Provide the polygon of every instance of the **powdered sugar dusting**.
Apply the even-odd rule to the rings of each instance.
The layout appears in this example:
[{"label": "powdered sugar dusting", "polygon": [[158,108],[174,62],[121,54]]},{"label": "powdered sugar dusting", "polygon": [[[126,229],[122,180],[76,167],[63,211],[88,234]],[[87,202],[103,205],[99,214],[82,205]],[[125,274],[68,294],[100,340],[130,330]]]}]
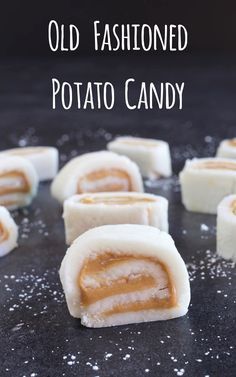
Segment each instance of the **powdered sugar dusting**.
[{"label": "powdered sugar dusting", "polygon": [[[1,313],[2,336],[6,345],[2,350],[4,357],[1,375],[15,375],[16,363],[20,365],[20,377],[31,377],[52,375],[70,377],[75,375],[93,377],[129,375],[138,376],[148,375],[189,376],[197,372],[199,376],[213,376],[212,371],[222,371],[222,366],[227,365],[232,371],[235,358],[233,327],[236,301],[235,294],[235,265],[217,256],[215,252],[215,240],[216,230],[214,217],[202,216],[186,212],[180,202],[180,187],[177,173],[182,167],[186,158],[198,157],[214,155],[219,139],[207,134],[201,141],[201,145],[189,144],[173,146],[171,150],[175,174],[171,178],[155,180],[145,180],[146,191],[166,196],[170,201],[170,229],[180,252],[186,262],[190,277],[192,299],[188,314],[184,317],[175,320],[118,327],[107,329],[90,329],[82,328],[79,320],[73,319],[68,312],[58,274],[58,270],[66,249],[61,217],[62,211],[61,207],[50,199],[49,185],[40,185],[39,195],[31,207],[13,213],[20,230],[20,247],[1,261],[0,287],[2,308]],[[90,150],[105,149],[106,145],[115,135],[104,128],[64,131],[53,142],[60,149],[60,160],[61,166],[71,158]],[[43,140],[33,127],[18,134],[10,134],[9,139],[13,146],[39,145]]]}]

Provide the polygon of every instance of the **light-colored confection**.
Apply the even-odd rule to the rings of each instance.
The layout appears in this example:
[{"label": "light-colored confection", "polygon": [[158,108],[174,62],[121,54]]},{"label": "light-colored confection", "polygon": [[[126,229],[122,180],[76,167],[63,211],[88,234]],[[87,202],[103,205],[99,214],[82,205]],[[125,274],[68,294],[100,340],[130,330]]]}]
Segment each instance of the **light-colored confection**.
[{"label": "light-colored confection", "polygon": [[2,257],[11,252],[17,246],[18,232],[18,228],[15,222],[11,216],[8,210],[4,207],[0,206],[0,257]]},{"label": "light-colored confection", "polygon": [[38,186],[38,177],[34,167],[30,161],[21,157],[5,157],[0,159],[0,205],[7,207],[9,209],[14,209],[25,206],[30,204],[37,192]]},{"label": "light-colored confection", "polygon": [[168,177],[172,175],[171,160],[170,151],[168,143],[160,140],[133,137],[119,137],[114,140],[107,145],[107,148],[112,151],[120,154],[125,155],[135,162],[136,162],[140,169],[142,176],[152,179],[160,177]]},{"label": "light-colored confection", "polygon": [[99,192],[107,192],[122,191],[127,192],[132,191],[143,192],[143,185],[141,176],[137,165],[125,156],[120,156],[114,153],[106,151],[101,151],[99,152],[93,152],[74,158],[63,167],[53,181],[51,188],[52,195],[61,202],[73,195],[76,194]]},{"label": "light-colored confection", "polygon": [[77,238],[67,251],[62,263],[60,271],[60,277],[64,290],[69,311],[72,316],[81,319],[82,324],[88,327],[101,327],[151,321],[172,319],[186,314],[190,300],[190,288],[188,274],[185,264],[177,250],[173,240],[169,234],[150,226],[149,225],[125,225],[107,225],[91,229]]},{"label": "light-colored confection", "polygon": [[39,180],[42,181],[49,180],[54,178],[58,171],[58,150],[53,147],[48,147],[41,146],[37,147],[27,147],[17,148],[6,150],[0,152],[0,157],[11,156],[18,156],[23,157],[30,161],[33,165],[38,175]]},{"label": "light-colored confection", "polygon": [[221,202],[218,207],[217,214],[217,253],[221,256],[226,259],[231,259],[236,263],[236,195],[231,195],[224,198]]},{"label": "light-colored confection", "polygon": [[198,212],[213,214],[216,214],[218,205],[224,197],[230,194],[236,193],[236,161],[232,159],[216,158],[202,158],[196,159],[186,161],[185,166],[180,175],[180,180],[182,195],[182,201],[187,210]]},{"label": "light-colored confection", "polygon": [[223,140],[220,144],[217,151],[217,157],[221,157],[228,158],[236,159],[236,138],[231,139]]},{"label": "light-colored confection", "polygon": [[103,225],[116,224],[140,224],[153,226],[168,232],[168,201],[164,197],[141,193],[129,192],[124,193],[120,192],[114,193],[100,193],[75,195],[67,199],[64,203],[64,214],[63,214],[65,225],[66,240],[67,244],[71,244],[78,236],[91,228]]}]

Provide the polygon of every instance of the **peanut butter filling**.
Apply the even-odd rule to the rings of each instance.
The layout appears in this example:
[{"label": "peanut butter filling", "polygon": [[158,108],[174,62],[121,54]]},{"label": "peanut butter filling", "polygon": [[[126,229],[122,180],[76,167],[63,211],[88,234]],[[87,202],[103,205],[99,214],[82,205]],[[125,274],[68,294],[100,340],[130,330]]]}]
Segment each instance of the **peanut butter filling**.
[{"label": "peanut butter filling", "polygon": [[166,309],[174,306],[175,305],[175,301],[173,301],[165,299],[159,300],[157,302],[157,299],[150,298],[149,300],[143,301],[138,301],[133,303],[121,304],[115,306],[110,310],[104,312],[103,315],[108,316],[115,314],[123,313],[128,312],[135,312],[143,310],[147,310],[162,309]]},{"label": "peanut butter filling", "polygon": [[228,143],[230,146],[235,147],[236,147],[236,138],[232,138],[234,139],[229,140]]},{"label": "peanut butter filling", "polygon": [[150,140],[145,140],[137,138],[135,139],[119,140],[116,142],[123,144],[138,146],[143,146],[153,148],[158,146],[159,144],[160,143]]},{"label": "peanut butter filling", "polygon": [[[132,186],[130,177],[127,172],[119,169],[102,169],[88,174],[81,178],[78,184],[77,189],[77,193],[91,192],[126,191],[132,191]],[[93,182],[95,186],[94,189],[90,189],[88,190],[84,189],[84,186],[92,184]],[[100,180],[100,184],[96,189],[96,183],[98,184]],[[111,178],[109,183],[107,178]],[[101,182],[102,180],[106,181],[102,184]],[[111,181],[114,180],[114,182]]]},{"label": "peanut butter filling", "polygon": [[[156,284],[155,278],[150,273],[144,273],[132,274],[128,276],[123,276],[116,279],[109,280],[101,278],[101,272],[105,272],[110,269],[121,264],[127,264],[133,262],[133,261],[150,262],[159,267],[164,273],[167,279],[166,287],[162,288],[163,289],[167,288],[169,293],[168,296],[163,298],[151,297],[145,300],[125,303],[121,305],[117,305],[110,310],[103,313],[105,315],[109,315],[123,312],[144,310],[162,308],[168,308],[176,305],[176,292],[168,270],[165,265],[155,258],[143,256],[123,255],[117,255],[110,252],[107,252],[92,259],[88,259],[81,270],[78,280],[78,284],[81,294],[81,306],[86,307],[98,301],[115,295],[124,294],[140,291],[144,291],[148,289],[155,288]],[[86,286],[86,278],[96,280],[96,286],[90,287]]]},{"label": "peanut butter filling", "polygon": [[5,151],[9,154],[19,156],[25,156],[33,154],[40,154],[46,151],[47,148],[41,147],[29,147],[27,148],[21,148],[11,149],[7,151]]},{"label": "peanut butter filling", "polygon": [[236,214],[236,201],[235,199],[232,203],[232,211],[235,216]]},{"label": "peanut butter filling", "polygon": [[1,243],[8,239],[9,237],[9,233],[8,231],[0,221],[0,243]]},{"label": "peanut butter filling", "polygon": [[0,186],[0,195],[6,195],[16,193],[26,193],[30,191],[30,186],[26,177],[23,172],[15,170],[16,171],[12,171],[0,174],[0,182],[1,184],[1,179],[16,181],[12,184],[6,183],[7,184],[2,183]]},{"label": "peanut butter filling", "polygon": [[96,196],[88,196],[81,199],[80,202],[84,204],[98,204],[119,205],[127,205],[131,204],[148,203],[155,202],[156,200],[152,198],[143,197],[121,196],[112,196],[114,197],[108,196]]},{"label": "peanut butter filling", "polygon": [[224,170],[229,170],[236,171],[236,161],[235,163],[233,162],[210,161],[206,161],[208,162],[203,162],[196,165],[197,168],[202,169],[207,169]]}]

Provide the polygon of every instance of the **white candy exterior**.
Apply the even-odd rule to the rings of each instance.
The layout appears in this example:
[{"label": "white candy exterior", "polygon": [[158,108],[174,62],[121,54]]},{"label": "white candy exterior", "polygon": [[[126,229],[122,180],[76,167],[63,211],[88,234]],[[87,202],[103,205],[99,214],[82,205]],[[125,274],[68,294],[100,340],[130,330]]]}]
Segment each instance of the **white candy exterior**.
[{"label": "white candy exterior", "polygon": [[195,158],[195,159],[186,161],[184,168],[180,174],[180,181],[182,197],[182,201],[187,210],[197,212],[212,214],[217,214],[217,206],[224,197],[230,194],[236,193],[236,169],[235,171],[223,169],[219,169],[197,168],[199,163],[209,162],[213,161],[223,163],[236,163],[235,160],[219,158],[205,158],[199,159]]},{"label": "white candy exterior", "polygon": [[230,143],[232,140],[227,139],[229,140],[223,140],[220,144],[217,150],[217,157],[221,157],[226,158],[236,159],[236,139],[233,139],[235,143],[235,145],[230,144]]},{"label": "white candy exterior", "polygon": [[[136,193],[131,192],[123,193],[105,193],[89,194],[75,195],[71,197],[64,202],[64,212],[63,216],[65,224],[66,242],[67,244],[71,244],[79,235],[92,228],[103,225],[122,224],[137,224],[150,225],[159,228],[160,230],[168,232],[168,201],[163,197],[150,194]],[[145,199],[148,201],[144,202],[139,202],[127,204],[122,204],[96,203],[88,204],[81,202],[85,198],[97,199],[95,198],[104,198],[108,199],[114,197],[118,198]]]},{"label": "white candy exterior", "polygon": [[[0,188],[3,184],[1,174],[10,173],[16,171],[22,172],[26,178],[29,185],[29,191],[25,193],[21,193],[19,192],[0,195],[0,205],[7,201],[18,201],[20,202],[6,207],[11,210],[26,206],[30,204],[37,193],[38,187],[38,176],[32,163],[26,159],[21,157],[11,157],[6,157],[0,158]],[[9,180],[8,185],[15,186],[16,182]],[[6,180],[4,178],[4,185],[6,184]]]},{"label": "white candy exterior", "polygon": [[125,155],[135,162],[136,162],[140,169],[142,176],[152,179],[159,177],[159,176],[168,177],[172,175],[171,160],[170,151],[168,143],[160,140],[130,137],[119,137],[108,144],[107,147],[110,150],[119,154]]},{"label": "white candy exterior", "polygon": [[54,178],[58,171],[58,163],[59,157],[57,148],[52,147],[48,147],[41,146],[37,147],[32,147],[16,148],[3,151],[0,152],[0,157],[11,156],[17,156],[22,157],[30,161],[33,165],[37,173],[38,177],[40,181],[50,180]]},{"label": "white candy exterior", "polygon": [[51,188],[52,196],[63,204],[64,200],[77,193],[77,187],[79,179],[83,177],[84,175],[95,172],[101,169],[121,169],[128,174],[131,180],[133,191],[143,192],[143,185],[141,176],[137,165],[125,156],[120,156],[114,153],[106,151],[102,151],[98,152],[92,152],[75,158],[68,162],[59,172],[52,183]]},{"label": "white candy exterior", "polygon": [[[73,317],[80,318],[83,325],[90,327],[101,327],[151,321],[171,319],[185,315],[187,312],[190,300],[190,289],[188,273],[184,262],[177,250],[173,240],[170,235],[153,227],[141,225],[107,225],[101,227],[95,228],[88,231],[77,238],[68,250],[62,262],[60,272],[60,276],[70,313]],[[139,311],[114,314],[103,318],[99,317],[97,312],[93,315],[87,310],[81,312],[80,299],[80,291],[77,281],[80,271],[83,266],[85,261],[90,257],[95,257],[105,251],[109,250],[120,255],[130,252],[135,256],[143,256],[156,258],[167,267],[176,291],[176,297],[177,299],[175,307]],[[103,303],[99,300],[97,310],[102,310]],[[113,296],[116,304],[120,300],[120,295]],[[127,297],[128,302],[134,298],[132,295]],[[108,304],[112,306],[112,300]]]},{"label": "white candy exterior", "polygon": [[217,211],[217,253],[221,256],[226,259],[231,259],[236,263],[236,214],[233,213],[232,204],[236,199],[236,195],[230,195],[223,199],[219,205]]},{"label": "white candy exterior", "polygon": [[0,206],[0,223],[2,228],[6,230],[8,234],[8,238],[2,241],[0,236],[0,257],[2,257],[11,252],[17,246],[18,232],[18,228],[15,222],[11,216],[8,210],[4,207]]}]

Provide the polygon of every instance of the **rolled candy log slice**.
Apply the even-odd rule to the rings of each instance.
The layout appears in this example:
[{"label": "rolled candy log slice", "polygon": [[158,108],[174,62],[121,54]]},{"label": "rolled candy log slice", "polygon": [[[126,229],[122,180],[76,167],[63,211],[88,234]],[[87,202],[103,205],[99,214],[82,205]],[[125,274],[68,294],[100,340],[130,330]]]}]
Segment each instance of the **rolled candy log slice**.
[{"label": "rolled candy log slice", "polygon": [[236,193],[236,161],[232,159],[216,158],[202,158],[200,159],[187,160],[185,164],[184,168],[180,174],[180,180],[182,195],[182,201],[187,210],[198,212],[213,214],[216,214],[218,205],[224,197],[230,194]]},{"label": "rolled candy log slice", "polygon": [[221,256],[226,259],[231,259],[236,263],[236,195],[231,195],[224,198],[221,202],[218,207],[217,214],[217,253]]},{"label": "rolled candy log slice", "polygon": [[66,240],[67,244],[71,244],[79,235],[91,228],[103,225],[116,224],[137,224],[150,225],[158,228],[161,230],[168,232],[168,201],[164,197],[141,193],[128,192],[124,193],[120,192],[114,193],[100,193],[75,195],[65,200],[64,205],[64,214],[63,214],[65,226]]},{"label": "rolled candy log slice", "polygon": [[0,257],[2,257],[7,254],[11,252],[17,246],[18,232],[18,228],[15,222],[11,216],[8,210],[4,207],[0,206]]},{"label": "rolled candy log slice", "polygon": [[236,138],[232,138],[234,139],[227,139],[222,141],[219,146],[217,150],[217,157],[221,157],[228,158],[236,159]]},{"label": "rolled candy log slice", "polygon": [[76,239],[67,251],[61,265],[60,276],[64,290],[69,311],[71,315],[77,318],[81,318],[81,323],[88,327],[102,327],[149,321],[165,320],[182,316],[186,314],[190,300],[190,290],[188,274],[185,264],[177,250],[173,240],[170,235],[150,226],[125,224],[127,225],[106,225],[92,229],[84,233]]},{"label": "rolled candy log slice", "polygon": [[30,204],[37,192],[38,186],[38,177],[33,165],[30,161],[21,157],[5,157],[0,159],[0,205],[7,207],[9,209],[14,209],[25,206]]},{"label": "rolled candy log slice", "polygon": [[160,140],[132,137],[117,137],[113,142],[108,143],[107,148],[112,151],[120,154],[125,155],[135,162],[136,162],[140,169],[142,176],[152,179],[156,178],[160,176],[167,177],[171,176],[172,172],[171,163],[170,151],[168,143]]},{"label": "rolled candy log slice", "polygon": [[75,158],[68,162],[61,170],[55,178],[52,184],[51,189],[52,195],[61,202],[73,195],[91,192],[135,191],[142,192],[143,190],[143,185],[141,176],[137,165],[125,156],[120,156],[114,153],[106,151],[102,151],[98,152],[93,152]]},{"label": "rolled candy log slice", "polygon": [[42,181],[49,180],[54,178],[58,171],[58,162],[59,158],[57,149],[53,147],[48,147],[41,146],[37,147],[28,147],[16,148],[3,151],[0,152],[0,157],[11,156],[18,156],[23,157],[30,161],[33,165],[38,175],[39,180]]}]

